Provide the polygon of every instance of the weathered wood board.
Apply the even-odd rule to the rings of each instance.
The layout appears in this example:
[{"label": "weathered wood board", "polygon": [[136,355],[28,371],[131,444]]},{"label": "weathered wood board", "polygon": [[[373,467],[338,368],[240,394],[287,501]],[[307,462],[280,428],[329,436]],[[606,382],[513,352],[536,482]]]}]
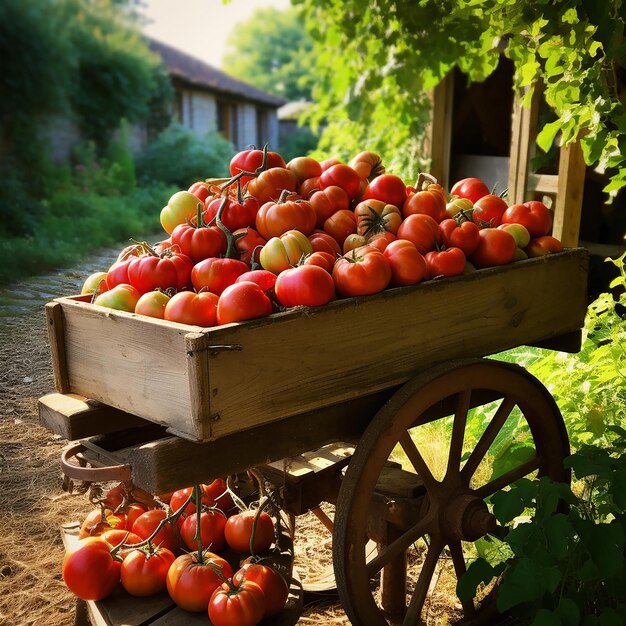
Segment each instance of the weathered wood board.
[{"label": "weathered wood board", "polygon": [[339,300],[317,309],[303,308],[252,321],[211,328],[192,327],[89,305],[84,298],[61,298],[46,305],[57,390],[87,396],[121,410],[167,426],[172,433],[191,440],[209,441],[297,414],[308,412],[401,384],[421,370],[445,360],[486,355],[523,344],[536,343],[581,328],[585,316],[588,255],[584,249],[571,249],[559,254],[532,259],[451,279],[427,281],[414,287],[391,289],[374,296]]}]

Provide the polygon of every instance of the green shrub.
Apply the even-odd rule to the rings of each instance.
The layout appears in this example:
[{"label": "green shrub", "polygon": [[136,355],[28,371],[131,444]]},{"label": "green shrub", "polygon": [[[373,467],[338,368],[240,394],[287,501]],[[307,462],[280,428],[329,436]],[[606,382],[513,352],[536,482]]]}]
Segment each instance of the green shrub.
[{"label": "green shrub", "polygon": [[190,131],[179,125],[175,124],[166,129],[152,142],[147,147],[138,160],[137,167],[140,180],[144,183],[154,181],[175,185],[181,188],[187,188],[195,181],[213,177],[223,177],[228,175],[228,166],[235,151],[232,145],[219,134],[210,134],[201,140]]}]

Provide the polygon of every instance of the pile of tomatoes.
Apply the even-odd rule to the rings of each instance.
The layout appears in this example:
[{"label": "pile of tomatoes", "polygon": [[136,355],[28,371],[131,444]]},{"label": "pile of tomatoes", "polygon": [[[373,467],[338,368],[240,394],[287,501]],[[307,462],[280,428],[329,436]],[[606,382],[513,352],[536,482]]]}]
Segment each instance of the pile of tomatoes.
[{"label": "pile of tomatoes", "polygon": [[231,179],[198,181],[187,190],[175,193],[160,213],[161,224],[169,237],[152,247],[144,242],[127,247],[108,270],[88,277],[82,293],[93,294],[93,303],[171,321],[207,326],[258,318],[290,306],[323,306],[333,299],[374,294],[387,288],[413,285],[421,281],[453,276],[563,250],[561,243],[551,235],[552,213],[542,202],[533,201],[510,206],[476,177],[457,181],[448,194],[433,177],[421,173],[415,185],[409,186],[397,175],[386,173],[378,154],[362,151],[346,165],[333,158],[320,162],[310,157],[297,157],[286,163],[278,153],[252,149],[235,154],[230,164]]},{"label": "pile of tomatoes", "polygon": [[[121,585],[132,596],[151,596],[167,590],[173,601],[184,610],[207,613],[214,626],[255,626],[265,617],[276,614],[284,608],[289,592],[285,578],[271,562],[268,552],[275,542],[274,522],[261,503],[255,508],[248,508],[228,489],[224,480],[218,478],[210,484],[184,488],[156,500],[158,504],[132,501],[123,483],[110,489],[99,502],[100,506],[89,514],[82,523],[77,545],[66,552],[62,566],[63,579],[70,590],[83,600],[102,600]],[[232,562],[240,565],[233,570]],[[201,505],[198,516],[197,501]]]}]

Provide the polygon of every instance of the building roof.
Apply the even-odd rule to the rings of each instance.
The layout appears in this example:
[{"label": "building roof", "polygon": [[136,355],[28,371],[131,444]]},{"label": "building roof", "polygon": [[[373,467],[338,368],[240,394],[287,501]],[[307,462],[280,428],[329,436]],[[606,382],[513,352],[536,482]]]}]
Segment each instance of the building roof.
[{"label": "building roof", "polygon": [[270,94],[247,83],[231,76],[197,58],[156,40],[148,38],[148,43],[152,51],[160,55],[171,76],[190,84],[198,88],[220,93],[277,108],[285,104],[287,100]]}]

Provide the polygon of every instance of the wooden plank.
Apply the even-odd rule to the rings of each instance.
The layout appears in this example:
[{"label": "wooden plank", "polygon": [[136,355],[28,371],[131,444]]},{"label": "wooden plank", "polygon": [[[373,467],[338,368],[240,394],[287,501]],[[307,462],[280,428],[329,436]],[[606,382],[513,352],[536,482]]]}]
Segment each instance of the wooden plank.
[{"label": "wooden plank", "polygon": [[210,408],[211,406],[209,394],[209,371],[208,360],[209,356],[206,335],[202,333],[188,333],[185,337],[185,350],[187,357],[188,369],[189,391],[191,406],[191,427],[194,433],[198,433],[198,438],[203,440],[211,439],[211,425],[212,421]]},{"label": "wooden plank", "polygon": [[576,141],[560,148],[558,192],[557,193],[552,234],[562,242],[565,247],[578,246],[586,167],[580,142]]},{"label": "wooden plank", "polygon": [[45,309],[53,372],[56,390],[60,393],[69,393],[71,389],[67,369],[67,362],[65,346],[65,331],[63,321],[63,307],[57,302],[52,302],[45,305]]},{"label": "wooden plank", "polygon": [[449,178],[452,131],[452,120],[454,85],[454,72],[450,72],[435,88],[433,92],[432,104],[433,108],[431,127],[431,168],[430,172],[445,189],[449,188],[450,184]]},{"label": "wooden plank", "polygon": [[559,183],[559,175],[539,174],[528,174],[528,179],[527,190],[528,194],[532,193],[557,194]]},{"label": "wooden plank", "polygon": [[134,427],[148,426],[151,422],[101,403],[86,398],[77,394],[50,393],[40,398],[38,403],[40,423],[48,429],[66,439],[71,441],[98,434],[114,432]]}]

